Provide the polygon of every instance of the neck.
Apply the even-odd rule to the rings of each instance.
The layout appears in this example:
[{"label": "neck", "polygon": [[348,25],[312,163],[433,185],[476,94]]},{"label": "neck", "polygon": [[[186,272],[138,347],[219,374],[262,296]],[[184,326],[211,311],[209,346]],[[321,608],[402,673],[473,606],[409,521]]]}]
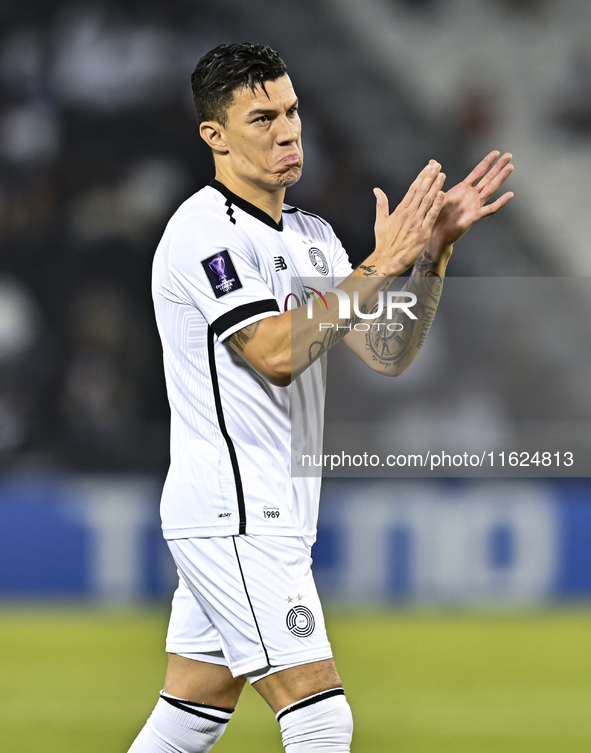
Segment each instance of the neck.
[{"label": "neck", "polygon": [[282,215],[282,207],[284,200],[285,192],[285,188],[271,189],[265,189],[260,186],[242,179],[238,178],[234,175],[226,172],[218,167],[216,170],[216,179],[236,195],[260,209],[271,217],[276,223],[280,222]]}]

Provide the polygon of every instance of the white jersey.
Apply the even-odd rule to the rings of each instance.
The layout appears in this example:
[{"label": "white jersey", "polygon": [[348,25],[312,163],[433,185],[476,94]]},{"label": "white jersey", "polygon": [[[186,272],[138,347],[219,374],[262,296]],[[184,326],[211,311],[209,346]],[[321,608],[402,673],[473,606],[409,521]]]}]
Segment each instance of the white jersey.
[{"label": "white jersey", "polygon": [[291,412],[306,416],[307,446],[321,447],[324,409],[325,356],[315,362],[288,387],[275,387],[255,371],[226,341],[233,333],[261,319],[277,315],[304,302],[292,294],[292,278],[320,278],[318,287],[333,287],[334,279],[348,276],[353,271],[343,248],[328,224],[316,216],[285,205],[280,223],[215,181],[186,200],[169,221],[156,253],[153,270],[153,291],[156,319],[163,346],[165,374],[171,410],[171,463],[163,491],[161,509],[164,537],[170,539],[248,534],[303,536],[310,542],[315,538],[320,488],[320,478],[291,478]]}]

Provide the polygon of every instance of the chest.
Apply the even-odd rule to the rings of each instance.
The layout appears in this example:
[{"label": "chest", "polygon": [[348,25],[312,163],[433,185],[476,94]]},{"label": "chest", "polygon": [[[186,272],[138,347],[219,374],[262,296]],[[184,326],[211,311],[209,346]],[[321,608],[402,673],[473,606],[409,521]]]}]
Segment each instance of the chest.
[{"label": "chest", "polygon": [[312,233],[304,234],[285,228],[282,233],[275,233],[262,248],[257,248],[257,256],[259,260],[261,274],[275,295],[281,311],[285,311],[303,304],[306,298],[306,288],[316,287],[316,282],[322,287],[332,287],[333,273],[330,251],[324,239],[316,236]]}]

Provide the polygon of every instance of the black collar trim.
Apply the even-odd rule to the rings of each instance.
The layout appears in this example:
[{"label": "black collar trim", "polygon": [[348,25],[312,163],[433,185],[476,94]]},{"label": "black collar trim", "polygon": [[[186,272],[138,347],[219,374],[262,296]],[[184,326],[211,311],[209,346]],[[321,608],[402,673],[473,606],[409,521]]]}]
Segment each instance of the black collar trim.
[{"label": "black collar trim", "polygon": [[298,212],[306,216],[314,217],[315,219],[319,220],[322,224],[326,225],[327,224],[322,218],[315,214],[302,210],[297,207],[291,207],[291,208],[283,210],[283,212],[289,214],[298,213]]},{"label": "black collar trim", "polygon": [[220,182],[214,179],[209,184],[223,195],[227,200],[255,218],[277,231],[281,232],[283,229],[283,217],[280,222],[276,223],[271,216],[259,208],[230,191],[227,187]]}]

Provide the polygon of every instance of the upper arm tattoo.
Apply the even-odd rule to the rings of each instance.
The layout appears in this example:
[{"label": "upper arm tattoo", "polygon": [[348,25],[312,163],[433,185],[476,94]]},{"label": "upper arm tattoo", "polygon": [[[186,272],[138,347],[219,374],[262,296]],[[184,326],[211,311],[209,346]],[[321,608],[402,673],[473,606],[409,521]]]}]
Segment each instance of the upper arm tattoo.
[{"label": "upper arm tattoo", "polygon": [[260,325],[260,320],[250,325],[248,325],[237,332],[230,336],[229,340],[232,345],[238,352],[243,353],[247,345],[254,337]]}]

